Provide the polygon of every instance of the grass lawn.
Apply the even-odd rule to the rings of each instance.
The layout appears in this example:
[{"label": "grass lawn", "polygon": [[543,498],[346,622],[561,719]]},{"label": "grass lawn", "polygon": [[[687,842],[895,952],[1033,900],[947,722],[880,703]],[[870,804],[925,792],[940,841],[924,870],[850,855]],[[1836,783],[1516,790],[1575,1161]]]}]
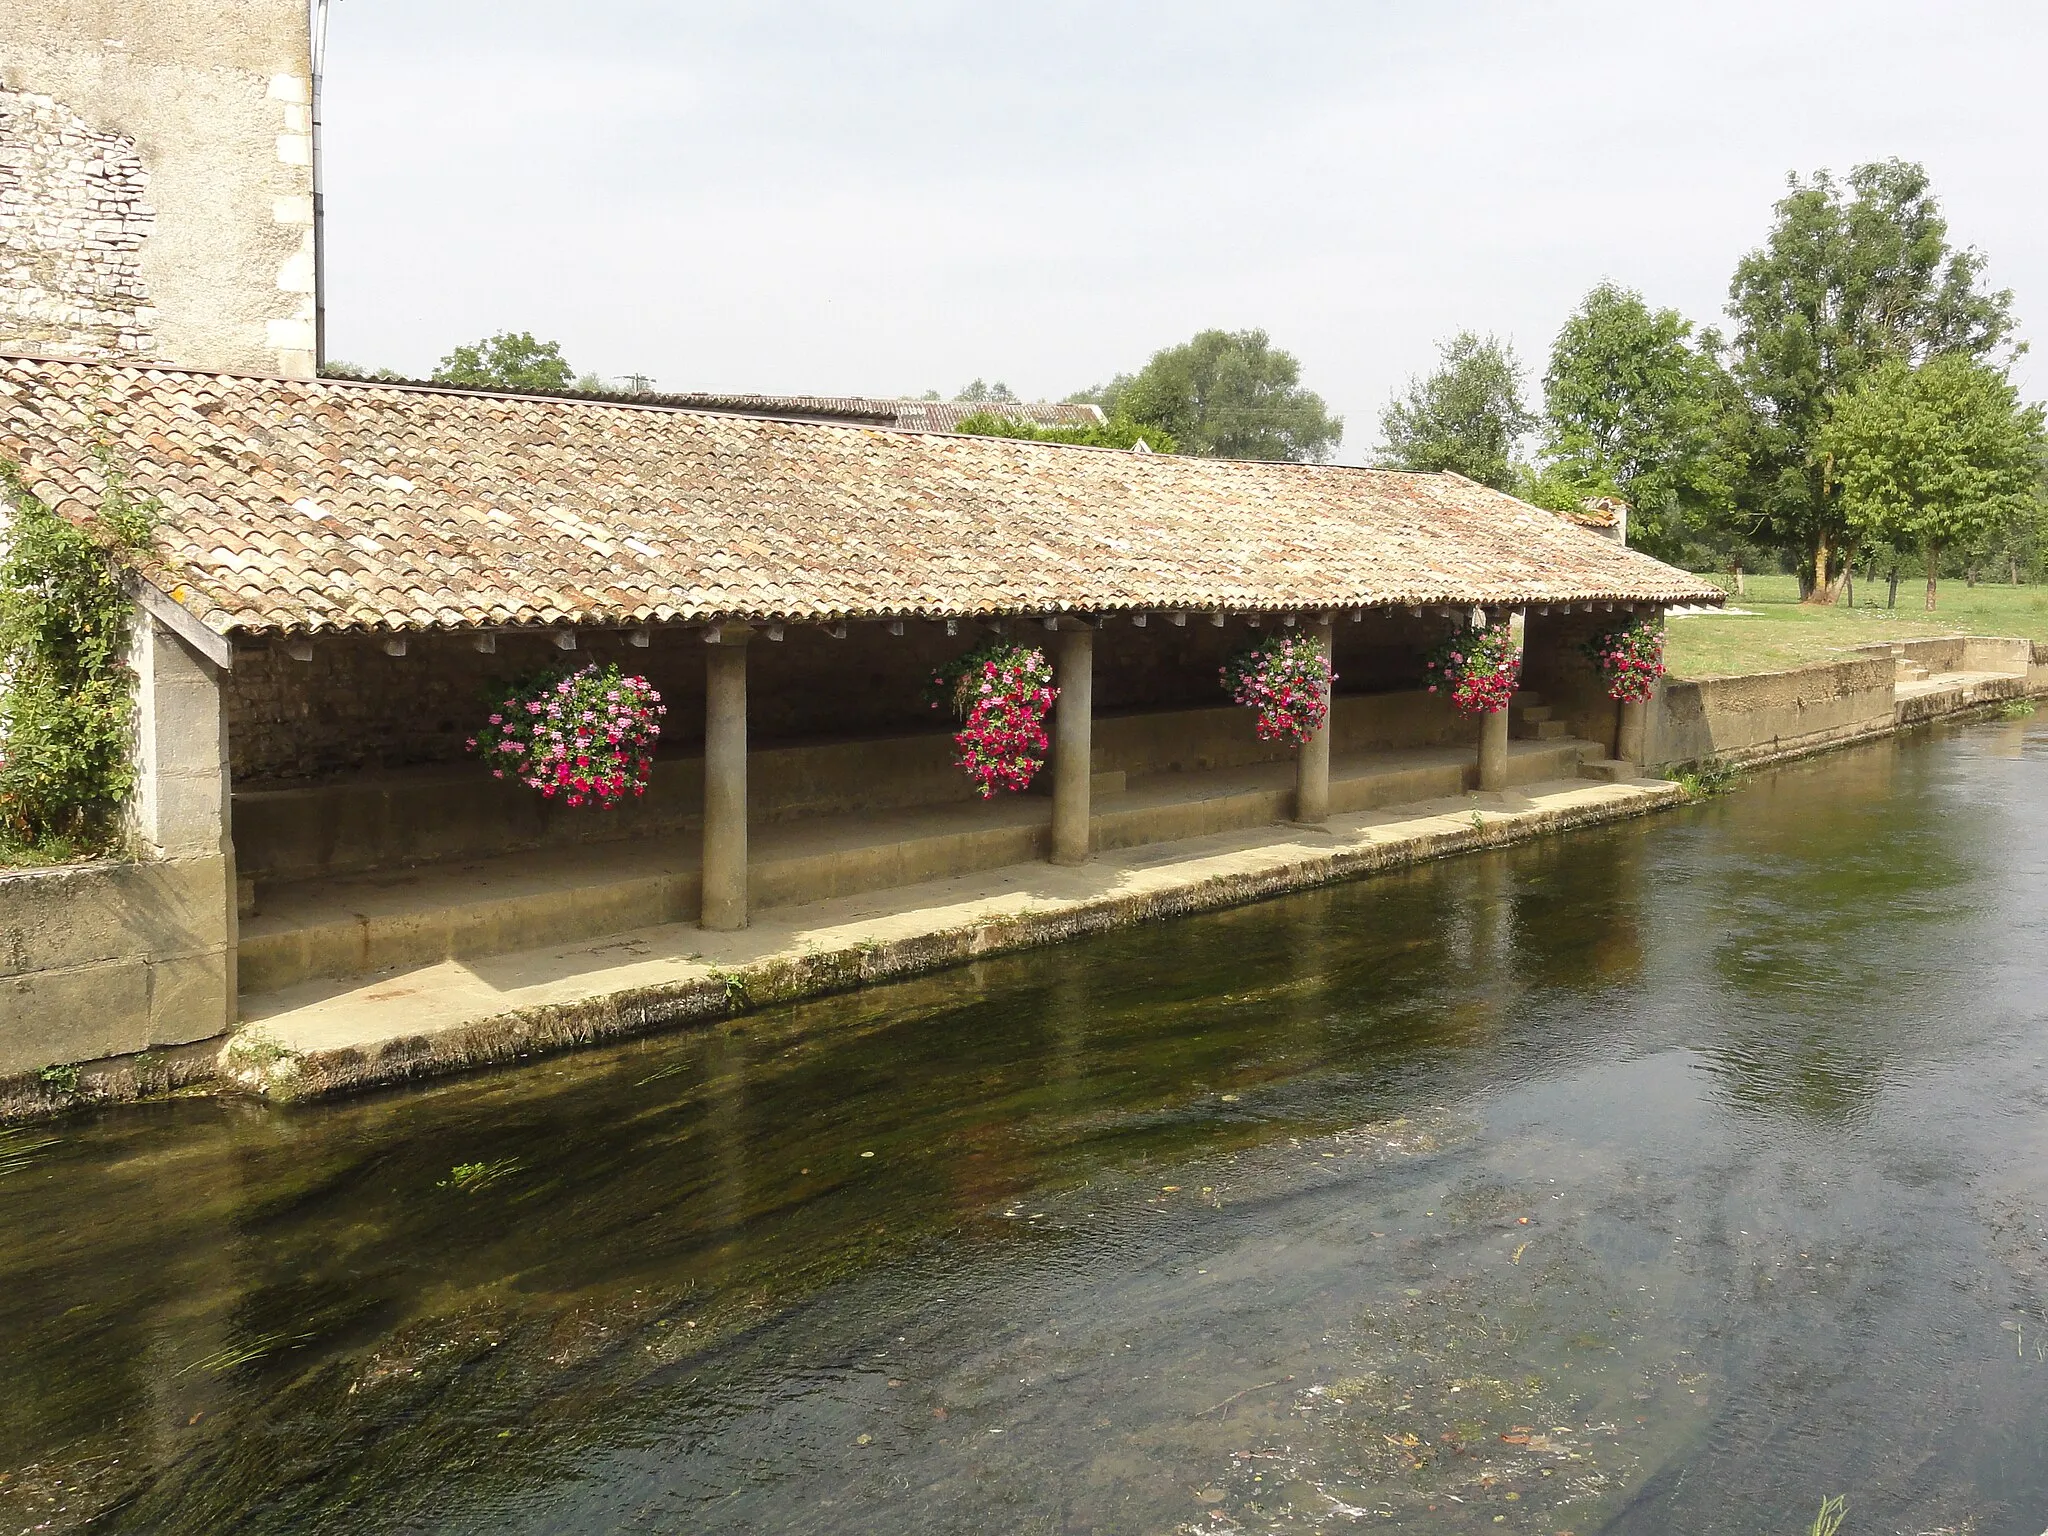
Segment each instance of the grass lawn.
[{"label": "grass lawn", "polygon": [[[1857,584],[1857,606],[1807,607],[1798,602],[1796,578],[1790,575],[1748,576],[1746,596],[1730,599],[1730,606],[1754,611],[1755,617],[1678,617],[1669,619],[1666,660],[1672,676],[1694,678],[1781,670],[1811,662],[1835,659],[1854,648],[1894,639],[1936,635],[1968,634],[2048,640],[2048,586],[1980,584],[1972,589],[1959,579],[1940,582],[1938,611],[1924,611],[1924,580],[1901,580],[1897,610],[1884,609],[1885,586]],[[1731,577],[1710,577],[1732,591]]]}]

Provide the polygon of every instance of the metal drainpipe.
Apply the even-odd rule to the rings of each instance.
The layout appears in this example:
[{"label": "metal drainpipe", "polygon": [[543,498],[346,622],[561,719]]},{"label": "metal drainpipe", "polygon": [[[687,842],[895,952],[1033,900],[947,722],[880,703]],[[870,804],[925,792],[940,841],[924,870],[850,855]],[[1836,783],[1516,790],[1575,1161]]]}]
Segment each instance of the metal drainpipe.
[{"label": "metal drainpipe", "polygon": [[311,138],[313,221],[315,272],[315,334],[316,376],[323,369],[327,360],[326,329],[326,267],[324,245],[324,201],[322,135],[322,103],[325,47],[330,0],[314,0],[312,21]]}]

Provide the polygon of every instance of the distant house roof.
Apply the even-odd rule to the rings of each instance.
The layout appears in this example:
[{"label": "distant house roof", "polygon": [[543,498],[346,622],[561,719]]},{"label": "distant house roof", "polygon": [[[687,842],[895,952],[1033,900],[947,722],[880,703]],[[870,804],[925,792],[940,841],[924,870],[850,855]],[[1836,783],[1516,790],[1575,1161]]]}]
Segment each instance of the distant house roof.
[{"label": "distant house roof", "polygon": [[510,397],[586,400],[763,416],[791,420],[864,422],[913,430],[956,432],[960,422],[977,413],[991,413],[1049,428],[1103,425],[1107,417],[1099,406],[1081,403],[1000,401],[940,401],[879,397],[788,396],[749,393],[586,390],[521,390],[452,386],[434,380],[360,379],[339,375],[350,382],[375,382],[422,389],[462,389],[465,393],[498,394]]},{"label": "distant house roof", "polygon": [[987,413],[1023,421],[1042,428],[1085,428],[1103,424],[1106,418],[1101,408],[1092,404],[1036,402],[989,402],[898,400],[896,425],[905,429],[950,432],[958,431],[960,422],[977,413]]},{"label": "distant house roof", "polygon": [[1564,511],[1560,515],[1581,526],[1605,529],[1611,529],[1624,525],[1629,508],[1626,502],[1614,497],[1597,496],[1585,498],[1577,509]]},{"label": "distant house roof", "polygon": [[1719,588],[1456,475],[1186,457],[625,404],[335,381],[260,378],[34,359],[0,359],[0,453],[19,462],[34,493],[69,516],[84,517],[98,497],[92,443],[103,435],[138,487],[162,499],[161,562],[145,574],[219,634],[750,619],[792,620],[1223,608],[1266,611],[1427,604],[1508,605],[1572,601],[1719,602]]}]

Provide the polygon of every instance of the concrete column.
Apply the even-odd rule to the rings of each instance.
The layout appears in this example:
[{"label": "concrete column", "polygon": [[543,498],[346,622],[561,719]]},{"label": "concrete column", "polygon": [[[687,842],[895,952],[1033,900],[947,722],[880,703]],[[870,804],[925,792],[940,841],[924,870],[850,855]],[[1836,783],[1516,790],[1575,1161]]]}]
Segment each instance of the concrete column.
[{"label": "concrete column", "polygon": [[717,644],[707,646],[705,789],[700,926],[726,932],[748,926],[748,875],[746,657],[747,629],[726,625]]},{"label": "concrete column", "polygon": [[1617,734],[1616,757],[1639,767],[1645,760],[1646,739],[1649,705],[1647,701],[1621,701],[1619,707],[1619,720]]},{"label": "concrete column", "polygon": [[1483,791],[1495,791],[1506,787],[1510,710],[1505,708],[1482,716],[1478,754],[1479,788]]},{"label": "concrete column", "polygon": [[149,1045],[184,1044],[217,1036],[236,1022],[237,877],[231,835],[226,673],[188,641],[148,612],[137,612],[128,655],[136,676],[134,757],[135,779],[126,814],[128,831],[144,875],[162,890],[162,920],[147,945]]},{"label": "concrete column", "polygon": [[[1327,821],[1330,813],[1330,690],[1323,688],[1324,722],[1309,739],[1299,747],[1297,757],[1297,790],[1295,818],[1298,822],[1316,824]],[[1313,621],[1309,627],[1311,636],[1321,642],[1327,657],[1333,658],[1333,625],[1330,617],[1326,615]]]},{"label": "concrete column", "polygon": [[1051,862],[1066,865],[1084,864],[1091,856],[1092,693],[1093,630],[1080,622],[1056,635],[1055,681],[1060,693],[1054,711],[1052,848]]}]

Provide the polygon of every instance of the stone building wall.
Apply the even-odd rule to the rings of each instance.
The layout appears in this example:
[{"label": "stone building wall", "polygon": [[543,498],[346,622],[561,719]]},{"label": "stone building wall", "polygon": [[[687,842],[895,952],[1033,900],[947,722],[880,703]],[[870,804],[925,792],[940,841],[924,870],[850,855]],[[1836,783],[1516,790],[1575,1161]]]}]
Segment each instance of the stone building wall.
[{"label": "stone building wall", "polygon": [[154,360],[203,369],[305,377],[315,371],[309,28],[306,0],[0,0],[0,351]]},{"label": "stone building wall", "polygon": [[[702,743],[705,643],[698,632],[656,628],[646,648],[633,647],[623,631],[581,630],[575,653],[561,652],[540,634],[500,634],[493,654],[480,654],[468,635],[411,636],[404,657],[390,656],[375,636],[330,636],[313,641],[310,660],[295,660],[282,642],[238,650],[229,686],[230,738],[237,786],[298,780],[459,760],[490,688],[548,669],[585,662],[610,662],[649,678],[670,708],[662,744],[670,752],[696,750]],[[972,633],[949,637],[940,624],[911,621],[899,637],[875,623],[853,624],[844,640],[813,626],[791,626],[780,643],[757,634],[750,644],[748,671],[750,739],[760,746],[949,730],[952,725],[923,699],[934,667],[979,642]],[[1197,615],[1178,628],[1155,614],[1142,629],[1115,618],[1096,637],[1094,702],[1098,714],[1211,707],[1227,702],[1218,677],[1225,660],[1269,632],[1237,620],[1217,629]],[[1418,687],[1429,632],[1405,616],[1379,615],[1335,626],[1340,693],[1390,692]],[[1022,644],[1050,640],[1036,624],[1018,622],[1008,632]]]}]

